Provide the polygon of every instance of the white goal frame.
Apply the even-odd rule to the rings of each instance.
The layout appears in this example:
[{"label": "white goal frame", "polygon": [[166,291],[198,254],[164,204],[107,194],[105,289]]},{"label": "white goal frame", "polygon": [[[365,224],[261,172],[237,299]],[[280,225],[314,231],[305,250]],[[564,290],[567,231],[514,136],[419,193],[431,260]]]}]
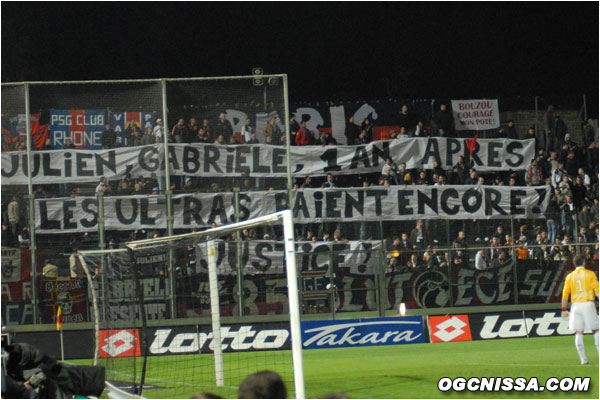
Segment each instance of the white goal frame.
[{"label": "white goal frame", "polygon": [[[221,233],[249,228],[271,222],[282,222],[284,235],[284,245],[289,307],[292,354],[295,394],[297,399],[305,399],[305,391],[302,352],[302,343],[300,323],[300,307],[298,291],[297,269],[295,251],[293,220],[291,210],[283,210],[278,212],[244,221],[210,229],[205,231],[164,237],[127,242],[126,247],[133,250],[150,245],[189,238],[201,238],[207,236],[217,236]],[[219,302],[216,263],[216,257],[214,249],[214,241],[210,240],[207,244],[209,257],[208,261],[212,324],[214,345],[215,381],[217,386],[224,386],[223,362],[221,346]]]}]

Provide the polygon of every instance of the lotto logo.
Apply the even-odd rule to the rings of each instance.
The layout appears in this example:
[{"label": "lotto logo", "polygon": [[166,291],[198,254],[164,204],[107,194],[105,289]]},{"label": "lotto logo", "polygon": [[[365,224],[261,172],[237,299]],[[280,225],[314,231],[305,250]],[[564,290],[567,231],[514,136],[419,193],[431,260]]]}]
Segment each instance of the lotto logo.
[{"label": "lotto logo", "polygon": [[141,355],[138,329],[123,329],[121,330],[101,330],[99,333],[99,358],[105,358],[139,356]]},{"label": "lotto logo", "polygon": [[464,341],[471,341],[472,337],[468,317],[467,315],[454,315],[450,316],[429,316],[429,324],[431,332],[431,337],[432,341],[437,343],[441,342]]}]

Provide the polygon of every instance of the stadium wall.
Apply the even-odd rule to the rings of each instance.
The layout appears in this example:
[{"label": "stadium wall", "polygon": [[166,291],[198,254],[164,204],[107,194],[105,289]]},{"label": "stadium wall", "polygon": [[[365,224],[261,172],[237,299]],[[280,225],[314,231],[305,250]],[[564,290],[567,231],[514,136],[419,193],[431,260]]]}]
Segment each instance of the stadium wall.
[{"label": "stadium wall", "polygon": [[[494,307],[488,307],[488,311],[441,315],[435,312],[418,316],[329,320],[306,320],[302,322],[303,348],[308,349],[390,345],[403,345],[419,343],[436,343],[462,341],[503,339],[533,337],[563,336],[573,334],[568,328],[568,322],[561,319],[561,311],[555,307],[551,309],[533,309],[517,311],[494,311]],[[224,352],[291,350],[288,322],[262,322],[223,323],[222,327]],[[202,325],[168,325],[149,327],[147,333],[150,340],[149,354],[156,356],[212,352],[212,339],[210,323]],[[123,328],[100,331],[100,357],[126,357],[141,353],[138,328]],[[84,359],[93,358],[94,336],[90,328],[64,331],[65,359]],[[58,332],[49,330],[25,331],[20,329],[15,335],[15,341],[31,343],[54,358],[60,359],[60,344]],[[43,329],[48,327],[36,326]]]}]

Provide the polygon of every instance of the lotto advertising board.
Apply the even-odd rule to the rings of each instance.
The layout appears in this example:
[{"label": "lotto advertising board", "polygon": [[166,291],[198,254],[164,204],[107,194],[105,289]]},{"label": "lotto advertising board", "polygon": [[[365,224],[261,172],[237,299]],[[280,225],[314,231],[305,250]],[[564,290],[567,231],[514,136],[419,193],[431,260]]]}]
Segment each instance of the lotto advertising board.
[{"label": "lotto advertising board", "polygon": [[[287,323],[252,323],[221,326],[222,348],[223,352],[234,352],[264,350],[278,350],[291,349],[289,327]],[[149,355],[169,355],[207,353],[214,351],[213,336],[210,325],[203,326],[189,326],[154,328],[148,330]],[[100,358],[127,357],[140,354],[140,331],[136,329],[117,329],[100,331]]]},{"label": "lotto advertising board", "polygon": [[471,330],[468,315],[446,315],[442,316],[429,316],[428,318],[430,342],[436,343],[445,342],[468,341],[472,340]]},{"label": "lotto advertising board", "polygon": [[[223,352],[236,352],[270,350],[291,350],[291,339],[288,322],[274,322],[272,323],[250,323],[221,325],[222,348]],[[186,354],[211,353],[214,349],[213,337],[211,325],[202,325],[155,327],[147,329],[149,349],[149,354],[153,356]],[[143,355],[143,339],[141,330],[134,328],[99,330],[99,358],[115,358],[137,356]],[[64,347],[65,359],[84,358],[93,358],[94,344],[94,335],[92,330],[64,330],[65,342],[71,344]],[[15,340],[32,344],[53,357],[60,359],[60,345],[58,332],[54,331],[40,332],[18,333]]]},{"label": "lotto advertising board", "polygon": [[430,341],[434,343],[462,341],[497,339],[570,335],[575,333],[568,329],[568,321],[561,319],[561,314],[557,303],[557,310],[513,312],[483,313],[479,314],[434,316],[428,316],[428,322],[430,337]]},{"label": "lotto advertising board", "polygon": [[575,332],[568,330],[568,322],[562,319],[559,305],[557,303],[556,310],[515,312],[479,314],[474,314],[469,316],[470,324],[474,340],[484,340],[506,338],[541,337],[565,335],[570,335]]},{"label": "lotto advertising board", "polygon": [[[74,330],[64,329],[63,333],[64,353],[65,359],[90,359],[94,357],[94,333],[92,329],[82,330]],[[61,360],[61,344],[59,332],[54,328],[49,331],[37,331],[31,332],[15,331],[14,342],[24,343],[28,343],[34,346],[44,353],[57,360]]]}]

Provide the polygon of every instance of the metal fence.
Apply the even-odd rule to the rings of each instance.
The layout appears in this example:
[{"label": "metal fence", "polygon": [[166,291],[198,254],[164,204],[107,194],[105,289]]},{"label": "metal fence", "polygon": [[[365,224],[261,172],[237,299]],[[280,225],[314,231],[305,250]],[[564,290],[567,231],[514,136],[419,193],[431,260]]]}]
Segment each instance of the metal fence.
[{"label": "metal fence", "polygon": [[[34,173],[27,173],[24,182],[2,185],[2,225],[3,319],[5,323],[52,323],[58,302],[75,302],[88,311],[86,284],[73,275],[74,262],[72,255],[76,250],[117,248],[127,240],[181,233],[247,218],[248,192],[282,192],[282,205],[293,197],[294,184],[300,185],[303,177],[290,168],[290,116],[310,106],[324,114],[335,104],[299,104],[290,109],[285,75],[210,78],[2,84],[2,150],[26,171],[61,169],[61,182],[36,182]],[[512,259],[511,271],[487,277],[499,268],[471,274],[475,249],[489,246],[499,226],[515,240],[525,224],[529,248],[533,250],[536,235],[546,230],[552,243],[558,234],[576,242],[581,223],[575,217],[560,214],[549,219],[488,219],[468,220],[424,219],[424,228],[429,236],[417,249],[392,249],[395,237],[409,236],[416,222],[387,220],[318,222],[295,225],[300,255],[307,269],[301,271],[305,313],[377,310],[380,314],[397,306],[400,299],[416,307],[462,306],[469,290],[480,291],[482,304],[524,304],[528,299],[523,288],[492,299],[486,289],[495,285],[513,287],[518,281],[531,282],[531,277],[519,275],[522,268],[543,263],[538,256],[520,261],[515,253],[517,246],[503,238]],[[248,173],[240,160],[256,158],[253,153],[237,154],[233,146],[221,155],[226,169],[221,175],[204,174],[196,154],[187,158],[178,145],[189,142],[212,143],[220,140],[243,144],[242,128],[248,117],[260,143],[270,144],[284,174]],[[503,124],[512,118],[522,139],[531,125],[541,132],[544,109],[555,104],[576,141],[585,146],[590,139],[582,123],[586,118],[585,97],[553,99],[537,98],[499,99]],[[175,266],[171,261],[167,277],[171,304],[176,305],[163,316],[170,318],[186,316],[186,307],[197,309],[200,294],[176,279]],[[452,261],[457,250],[452,247],[460,232],[465,232],[470,261],[456,270],[451,262],[444,268],[423,261],[424,254],[447,254]],[[423,118],[428,121],[438,105],[446,99],[389,101],[385,107],[392,110],[404,103],[423,111]],[[195,202],[182,195],[191,193],[212,195],[210,218],[199,220]],[[278,299],[274,307],[236,308],[238,315],[285,312],[285,300]],[[268,305],[267,296],[279,298],[267,285],[276,285],[281,276],[251,283],[265,289],[258,299]],[[353,259],[354,267],[325,268],[320,264],[323,259],[339,264],[338,258]],[[86,177],[86,172],[102,170],[108,172],[117,171],[105,183]],[[250,232],[249,241],[278,239],[278,232]],[[128,158],[126,149],[153,145],[153,150]],[[444,289],[444,293],[420,293],[421,282]],[[66,322],[87,321],[87,312],[74,312]],[[352,176],[349,186],[369,176],[373,182],[380,173]],[[154,175],[136,176],[141,164],[154,169]],[[486,283],[477,288],[466,289],[466,281],[473,278]],[[8,209],[14,199],[19,220],[10,220]],[[60,149],[64,157],[57,166],[50,153]],[[573,251],[582,253],[595,243],[577,244]],[[274,160],[253,159],[259,170]],[[111,230],[109,220],[117,218],[122,228]],[[242,293],[233,293],[226,301],[245,298]],[[175,217],[189,223],[182,228],[174,224]],[[148,229],[153,218],[165,222]],[[208,164],[215,153],[206,153],[202,157]],[[315,178],[317,188],[325,179],[323,175]],[[50,126],[55,133],[47,144],[48,130]],[[482,136],[494,137],[496,131],[481,132]],[[77,156],[81,168],[77,170],[73,161]],[[588,231],[596,231],[597,225],[587,225]],[[555,301],[531,297],[529,301]],[[551,265],[565,262],[552,258]],[[316,243],[304,242],[314,235]],[[245,286],[232,282],[232,289]],[[126,229],[129,220],[132,226],[144,227]],[[563,276],[554,274],[552,283]],[[311,250],[321,246],[317,256]],[[176,128],[181,118],[184,128]],[[394,125],[392,117],[385,124]]]},{"label": "metal fence", "polygon": [[[12,166],[24,171],[23,179],[6,185],[11,167],[3,164],[2,207],[3,237],[3,282],[10,286],[4,300],[15,303],[14,310],[29,322],[47,322],[53,315],[43,303],[52,303],[52,310],[59,292],[44,284],[43,280],[71,277],[70,255],[76,250],[113,247],[117,243],[136,238],[178,233],[173,226],[173,203],[177,194],[199,191],[230,191],[233,187],[271,188],[285,190],[291,188],[291,175],[256,179],[236,170],[228,176],[206,177],[181,165],[182,171],[176,171],[173,154],[180,143],[235,144],[244,143],[239,130],[251,118],[253,129],[262,132],[267,125],[272,125],[273,137],[282,148],[289,148],[288,125],[287,75],[264,75],[208,78],[65,82],[37,82],[2,84],[2,151],[11,153]],[[141,229],[111,231],[103,228],[107,215],[114,215],[115,209],[104,209],[103,195],[149,196],[155,195],[165,222],[151,232]],[[44,199],[75,199],[85,195],[94,197],[93,204],[85,202],[89,222],[96,227],[92,230],[69,230],[68,211],[62,220],[50,221],[51,217],[36,207],[36,201]],[[122,216],[125,220],[147,217],[145,208]],[[45,181],[39,178],[39,170],[61,177]],[[286,171],[288,152],[284,150],[279,161]],[[153,147],[147,152],[127,151],[143,145]],[[135,154],[125,164],[118,154]],[[54,227],[54,233],[42,233],[41,226]],[[3,317],[9,319],[8,311],[3,309]],[[106,175],[106,179],[98,180],[97,175]],[[142,207],[148,204],[141,200]]]}]

